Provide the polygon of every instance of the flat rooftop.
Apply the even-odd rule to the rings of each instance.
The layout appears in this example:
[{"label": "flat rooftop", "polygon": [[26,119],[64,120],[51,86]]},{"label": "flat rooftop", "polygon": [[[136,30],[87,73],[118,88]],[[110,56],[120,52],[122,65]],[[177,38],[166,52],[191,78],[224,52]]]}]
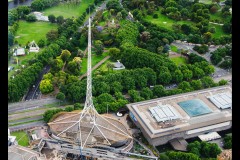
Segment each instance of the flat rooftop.
[{"label": "flat rooftop", "polygon": [[193,100],[188,100],[180,102],[177,104],[191,117],[199,116],[201,115],[211,113],[212,111],[204,102],[199,99],[191,99]]},{"label": "flat rooftop", "polygon": [[[197,129],[200,131],[203,129],[200,127],[204,127],[216,124],[215,128],[216,127],[224,126],[229,124],[227,122],[232,120],[232,112],[231,108],[222,109],[217,106],[208,98],[215,95],[223,94],[227,93],[230,97],[232,93],[232,87],[228,85],[226,86],[222,86],[200,90],[197,91],[180,94],[159,98],[140,102],[135,103],[127,104],[127,106],[131,112],[130,115],[134,120],[138,122],[141,126],[151,138],[155,138],[161,136],[184,131],[190,131],[189,133],[190,134],[198,132],[199,131],[191,131],[192,130]],[[178,115],[180,119],[175,119],[168,121],[162,122],[158,122],[149,109],[158,106],[168,105],[174,108]],[[185,104],[185,109],[178,105],[184,102],[190,102],[194,100],[198,108],[200,105],[200,110],[195,112],[194,106],[189,108],[186,106],[190,105],[191,107],[191,103]]]}]

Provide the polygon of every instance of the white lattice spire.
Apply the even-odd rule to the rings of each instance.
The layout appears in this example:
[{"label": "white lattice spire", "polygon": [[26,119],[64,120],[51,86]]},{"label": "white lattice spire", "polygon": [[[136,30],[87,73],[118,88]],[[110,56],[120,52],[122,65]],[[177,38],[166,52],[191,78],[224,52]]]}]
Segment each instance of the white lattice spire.
[{"label": "white lattice spire", "polygon": [[[128,138],[133,138],[123,130],[123,128],[113,123],[114,120],[112,120],[106,117],[99,115],[94,106],[92,98],[92,80],[91,51],[91,18],[89,18],[88,29],[88,49],[87,80],[86,101],[83,109],[80,113],[59,119],[48,124],[51,125],[59,125],[59,126],[64,128],[64,129],[58,131],[58,134],[56,135],[64,138],[68,133],[77,133],[77,137],[75,139],[76,142],[80,142],[80,144],[79,144],[82,149],[86,146],[93,146],[99,143],[105,143],[110,146],[113,139],[119,138],[118,139],[124,140]],[[98,140],[101,136],[102,138],[105,142],[98,142]],[[76,119],[72,117],[76,117],[78,119]],[[66,126],[65,124],[70,124]],[[70,120],[70,119],[74,119],[75,120]]]}]

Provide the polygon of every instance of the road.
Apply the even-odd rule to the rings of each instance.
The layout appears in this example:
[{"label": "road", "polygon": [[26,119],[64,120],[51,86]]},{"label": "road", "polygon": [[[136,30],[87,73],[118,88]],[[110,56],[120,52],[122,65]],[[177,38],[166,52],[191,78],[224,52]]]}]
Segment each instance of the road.
[{"label": "road", "polygon": [[26,101],[33,99],[37,99],[40,94],[40,92],[39,85],[42,79],[43,75],[47,73],[50,69],[50,68],[49,64],[48,66],[45,66],[43,70],[39,73],[39,77],[38,78],[35,82],[33,86],[30,87],[28,92],[24,99]]},{"label": "road", "polygon": [[30,121],[36,121],[41,119],[44,117],[41,115],[36,116],[34,117],[21,119],[9,122],[8,124],[11,125],[19,123],[26,123]]},{"label": "road", "polygon": [[9,128],[10,132],[12,132],[20,130],[24,130],[39,126],[48,125],[43,121],[37,121],[39,122],[34,122],[20,125],[14,126],[10,126]]},{"label": "road", "polygon": [[[97,11],[102,10],[104,10],[106,7],[106,3],[109,1],[107,0],[108,1],[104,2],[98,7],[97,8],[90,16],[92,19],[95,17],[96,12]],[[86,27],[88,24],[88,20],[86,20],[83,25],[82,27]]]},{"label": "road", "polygon": [[44,108],[46,104],[50,104],[55,103],[60,101],[55,98],[46,98],[44,99],[39,99],[27,101],[23,102],[11,103],[8,104],[8,114],[12,114],[12,113],[24,111],[29,110]]}]

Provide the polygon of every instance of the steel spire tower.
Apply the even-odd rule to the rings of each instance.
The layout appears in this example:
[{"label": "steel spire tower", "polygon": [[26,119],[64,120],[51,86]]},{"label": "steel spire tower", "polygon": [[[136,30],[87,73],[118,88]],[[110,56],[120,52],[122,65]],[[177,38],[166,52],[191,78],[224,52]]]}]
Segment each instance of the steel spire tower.
[{"label": "steel spire tower", "polygon": [[92,72],[91,55],[91,18],[89,18],[88,29],[88,54],[87,71],[87,86],[86,95],[86,99],[83,111],[82,112],[81,116],[84,116],[84,111],[85,112],[89,114],[90,114],[90,115],[94,121],[95,119],[95,112],[98,112],[95,109],[94,104],[93,106],[92,95]]},{"label": "steel spire tower", "polygon": [[56,134],[56,136],[68,141],[79,144],[82,150],[86,146],[91,147],[96,146],[102,144],[110,146],[118,141],[124,141],[128,139],[132,139],[132,137],[128,134],[126,129],[121,123],[116,120],[112,118],[103,116],[104,115],[99,115],[94,106],[92,98],[92,77],[91,54],[91,18],[89,18],[88,29],[88,61],[87,68],[87,84],[86,97],[85,104],[83,110],[79,113],[72,113],[72,115],[61,118],[57,118],[52,122],[48,123],[52,129]]}]

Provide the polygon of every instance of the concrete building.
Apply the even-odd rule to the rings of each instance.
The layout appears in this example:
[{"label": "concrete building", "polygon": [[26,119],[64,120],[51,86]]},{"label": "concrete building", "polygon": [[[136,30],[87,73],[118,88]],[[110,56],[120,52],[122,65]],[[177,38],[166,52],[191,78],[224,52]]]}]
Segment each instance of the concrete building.
[{"label": "concrete building", "polygon": [[46,160],[46,157],[40,153],[32,150],[26,147],[18,146],[19,145],[15,145],[8,147],[8,160]]},{"label": "concrete building", "polygon": [[18,144],[16,140],[16,136],[12,136],[10,135],[10,131],[8,128],[8,146],[15,145],[17,145]]},{"label": "concrete building", "polygon": [[25,55],[25,49],[20,47],[20,48],[15,49],[14,54],[13,52],[13,56],[20,56]]},{"label": "concrete building", "polygon": [[140,128],[143,134],[149,142],[151,144],[155,146],[165,144],[169,141],[173,139],[183,138],[186,139],[196,137],[203,134],[210,132],[215,132],[231,128],[232,124],[232,90],[231,86],[221,86],[187,93],[186,93],[154,99],[130,104],[127,105],[130,113],[129,114],[134,123]]}]

